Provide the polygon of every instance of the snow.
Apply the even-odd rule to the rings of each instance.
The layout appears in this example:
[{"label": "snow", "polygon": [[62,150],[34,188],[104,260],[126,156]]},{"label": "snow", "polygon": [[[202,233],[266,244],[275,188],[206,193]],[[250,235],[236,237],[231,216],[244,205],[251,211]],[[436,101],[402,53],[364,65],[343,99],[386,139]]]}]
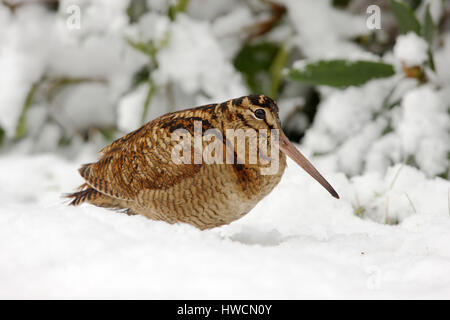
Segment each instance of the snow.
[{"label": "snow", "polygon": [[[352,87],[342,90],[323,88],[322,92],[324,96],[322,100],[313,125],[306,133],[303,143],[309,149],[316,153],[325,154],[334,160],[337,168],[350,175],[360,174],[368,169],[385,172],[392,163],[405,162],[412,158],[418,167],[430,176],[439,175],[446,172],[450,161],[446,155],[450,150],[450,118],[448,100],[449,92],[447,88],[439,88],[434,84],[418,86],[415,80],[402,79],[397,75],[388,79],[371,81],[362,87]],[[400,108],[395,108],[388,110],[387,105],[399,100],[402,97]]]},{"label": "snow", "polygon": [[141,125],[144,106],[148,94],[149,88],[149,84],[142,84],[135,90],[128,94],[123,97],[120,101],[118,108],[118,126],[121,131],[128,132],[134,130]]},{"label": "snow", "polygon": [[[381,133],[387,125],[387,120],[383,117],[376,117],[383,109],[384,100],[399,80],[395,77],[383,80],[371,81],[363,87],[350,87],[344,90],[324,90],[325,97],[323,98],[316,116],[314,125],[307,131],[303,142],[306,147],[317,153],[328,153],[336,151],[333,156],[339,168],[345,172],[352,175],[360,173],[365,163],[369,162],[373,163],[376,160],[368,156],[378,154],[371,152],[371,148],[380,137]],[[379,161],[383,161],[382,157],[376,164],[380,166]],[[385,171],[388,166],[382,166]],[[392,148],[388,153],[392,155]]]},{"label": "snow", "polygon": [[[41,8],[32,6],[18,12],[16,19],[9,18],[10,13],[6,7],[0,6],[0,28],[9,30],[0,35],[0,115],[0,125],[6,132],[9,137],[13,137],[15,133],[16,124],[21,112],[26,96],[34,81],[38,80],[44,68],[42,61],[46,56],[46,48],[37,45],[43,41],[43,35],[50,33],[50,26],[48,22],[48,14]],[[42,22],[38,31],[33,22],[34,18]],[[5,20],[3,16],[7,16]]]},{"label": "snow", "polygon": [[298,33],[295,42],[301,47],[303,52],[307,57],[322,58],[347,58],[349,55],[362,57],[367,55],[364,51],[360,49],[354,44],[347,42],[343,44],[342,39],[354,37],[361,34],[365,34],[367,30],[364,17],[349,14],[349,13],[332,8],[327,1],[289,0],[283,0],[279,2],[284,4],[289,8],[288,13],[289,18]]},{"label": "snow", "polygon": [[437,75],[442,83],[450,83],[450,61],[448,58],[450,55],[450,34],[448,34],[441,37],[443,38],[443,42],[444,44],[441,50],[436,51],[435,56],[435,61],[436,65],[438,65],[442,66],[439,71],[438,75]]},{"label": "snow", "polygon": [[63,90],[54,97],[53,105],[56,109],[60,105],[61,110],[71,126],[75,128],[86,129],[92,126],[97,125],[112,126],[115,121],[113,102],[111,97],[109,94],[111,89],[105,84],[96,82],[92,83],[83,83],[71,86],[70,90]]},{"label": "snow", "polygon": [[431,17],[432,17],[434,22],[439,21],[441,16],[442,16],[444,7],[444,3],[439,1],[431,0],[426,0],[422,1],[418,9],[417,13],[417,17],[425,17],[426,9],[429,6]]},{"label": "snow", "polygon": [[139,30],[141,34],[141,40],[147,41],[151,40],[159,43],[163,42],[167,35],[169,27],[170,21],[168,17],[164,15],[152,12],[148,12],[141,17],[138,22],[139,26]]},{"label": "snow", "polygon": [[[318,166],[340,193],[342,200],[335,200],[291,161],[279,186],[245,217],[227,226],[202,232],[185,224],[171,225],[90,206],[68,207],[60,197],[62,193],[71,191],[82,182],[75,170],[80,164],[96,156],[87,150],[71,162],[55,155],[23,156],[11,155],[0,157],[0,298],[288,298],[448,298],[450,294],[450,250],[448,246],[450,222],[448,202],[449,182],[438,178],[428,179],[416,169],[400,165],[390,168],[386,175],[370,173],[350,180],[340,173],[329,171],[323,166]],[[363,219],[354,215],[355,196],[372,217]],[[387,201],[389,218],[400,220],[398,226],[384,225]]]},{"label": "snow", "polygon": [[448,166],[448,158],[446,162],[446,156],[450,151],[450,119],[444,99],[434,90],[429,86],[424,86],[406,93],[402,102],[403,116],[399,124],[399,133],[404,149],[407,154],[415,154],[418,165],[429,175],[435,175],[445,171]]},{"label": "snow", "polygon": [[[92,82],[88,88],[82,85],[72,87],[63,91],[63,101],[58,101],[60,105],[68,105],[77,100],[78,106],[82,108],[86,103],[80,103],[80,94],[95,104],[95,108],[87,106],[89,110],[97,110],[101,113],[114,116],[110,102],[127,90],[132,74],[146,61],[145,57],[129,47],[119,29],[123,27],[126,17],[123,8],[126,2],[116,0],[112,6],[111,1],[97,2],[79,1],[75,3],[87,9],[83,11],[82,27],[79,31],[66,28],[66,7],[74,3],[61,3],[61,15],[52,15],[41,6],[30,4],[24,6],[17,11],[12,19],[6,6],[0,6],[0,27],[5,23],[0,34],[0,88],[0,126],[5,130],[8,137],[14,137],[17,123],[27,96],[33,84],[43,78],[58,79],[74,78]],[[75,109],[71,105],[64,120],[69,123],[76,116],[75,122],[86,114]],[[91,115],[84,117],[82,123],[103,125],[101,118]],[[99,81],[107,83],[100,88]],[[108,19],[115,22],[110,23]]]},{"label": "snow", "polygon": [[394,54],[396,58],[407,66],[421,66],[428,58],[427,52],[428,48],[428,45],[426,41],[413,32],[409,32],[408,34],[399,36],[396,41],[394,48]]},{"label": "snow", "polygon": [[248,7],[242,6],[237,6],[233,11],[214,20],[212,24],[212,30],[215,36],[220,40],[219,44],[225,56],[231,59],[239,52],[246,35],[241,31],[249,28],[252,24],[256,23],[254,15]]},{"label": "snow", "polygon": [[157,52],[157,59],[159,63],[158,69],[153,73],[152,77],[157,85],[164,85],[171,81],[179,83],[184,92],[192,94],[202,89],[210,97],[210,102],[226,100],[229,96],[240,96],[246,93],[241,76],[235,71],[230,62],[226,60],[217,41],[213,36],[211,32],[209,23],[203,22],[194,22],[190,17],[186,16],[180,15],[175,23],[171,25],[171,33],[169,44]]}]

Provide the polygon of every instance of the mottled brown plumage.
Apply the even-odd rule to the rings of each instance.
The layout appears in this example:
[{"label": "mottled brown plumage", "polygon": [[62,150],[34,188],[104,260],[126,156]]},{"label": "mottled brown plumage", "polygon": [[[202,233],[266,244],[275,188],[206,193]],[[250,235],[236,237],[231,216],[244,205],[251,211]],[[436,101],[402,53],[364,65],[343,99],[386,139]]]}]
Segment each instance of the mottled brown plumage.
[{"label": "mottled brown plumage", "polygon": [[[278,115],[278,107],[273,100],[262,95],[251,95],[216,104],[208,105],[171,113],[162,116],[117,140],[101,150],[102,156],[97,162],[84,165],[78,170],[86,182],[81,186],[79,191],[69,195],[72,205],[78,205],[85,202],[98,206],[125,210],[129,214],[140,214],[152,219],[165,221],[169,223],[183,222],[191,224],[201,229],[206,229],[230,223],[246,214],[279,183],[286,166],[285,153],[291,157],[326,188],[333,196],[338,197],[336,192],[314,168],[289,142],[282,132]],[[177,164],[172,161],[172,150],[179,142],[171,138],[176,129],[184,129],[194,135],[194,121],[201,121],[202,130],[215,129],[223,134],[222,147],[225,161],[227,153],[235,160],[233,164],[218,164],[194,163],[194,149],[192,149],[190,164]],[[239,155],[238,150],[227,148],[226,129],[280,129],[279,167],[273,175],[262,175],[260,169],[270,165],[260,163],[252,164],[248,162],[250,137],[246,141],[245,159],[243,164],[237,163]],[[257,109],[264,109],[265,117],[261,119],[254,115]],[[204,141],[201,145],[205,147],[209,144]]]}]

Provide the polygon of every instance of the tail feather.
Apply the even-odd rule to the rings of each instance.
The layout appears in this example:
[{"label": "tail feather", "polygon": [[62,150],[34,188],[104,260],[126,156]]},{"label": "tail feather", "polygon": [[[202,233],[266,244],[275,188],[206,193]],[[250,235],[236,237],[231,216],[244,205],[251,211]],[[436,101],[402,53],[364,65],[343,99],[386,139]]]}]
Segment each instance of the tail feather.
[{"label": "tail feather", "polygon": [[[68,194],[64,197],[69,198],[73,198],[73,200],[68,204],[75,206],[79,205],[84,202],[93,200],[97,198],[101,195],[99,192],[92,188],[90,188],[70,194]],[[81,189],[84,187],[82,186],[79,188]]]},{"label": "tail feather", "polygon": [[129,209],[129,201],[117,199],[111,197],[98,191],[86,184],[83,184],[77,190],[81,190],[70,194],[66,194],[65,197],[70,199],[70,198],[74,199],[68,205],[76,206],[86,202],[97,206],[116,209]]}]

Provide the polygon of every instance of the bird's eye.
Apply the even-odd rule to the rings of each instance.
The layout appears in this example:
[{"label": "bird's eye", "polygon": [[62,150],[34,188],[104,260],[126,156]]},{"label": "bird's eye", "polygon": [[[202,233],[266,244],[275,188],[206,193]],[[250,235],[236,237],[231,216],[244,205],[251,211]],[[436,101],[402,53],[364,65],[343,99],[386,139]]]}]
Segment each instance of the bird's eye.
[{"label": "bird's eye", "polygon": [[265,119],[266,115],[265,110],[263,109],[256,109],[254,112],[255,117],[259,119]]}]

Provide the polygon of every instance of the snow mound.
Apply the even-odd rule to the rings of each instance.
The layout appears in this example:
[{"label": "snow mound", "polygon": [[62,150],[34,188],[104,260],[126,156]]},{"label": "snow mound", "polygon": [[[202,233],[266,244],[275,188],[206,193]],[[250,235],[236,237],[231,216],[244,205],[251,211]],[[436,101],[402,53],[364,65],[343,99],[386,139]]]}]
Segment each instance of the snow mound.
[{"label": "snow mound", "polygon": [[428,58],[427,52],[428,48],[428,45],[426,41],[413,32],[409,32],[409,33],[405,35],[401,35],[397,38],[396,43],[394,47],[394,54],[397,59],[402,62],[407,66],[419,66],[423,64]]}]

